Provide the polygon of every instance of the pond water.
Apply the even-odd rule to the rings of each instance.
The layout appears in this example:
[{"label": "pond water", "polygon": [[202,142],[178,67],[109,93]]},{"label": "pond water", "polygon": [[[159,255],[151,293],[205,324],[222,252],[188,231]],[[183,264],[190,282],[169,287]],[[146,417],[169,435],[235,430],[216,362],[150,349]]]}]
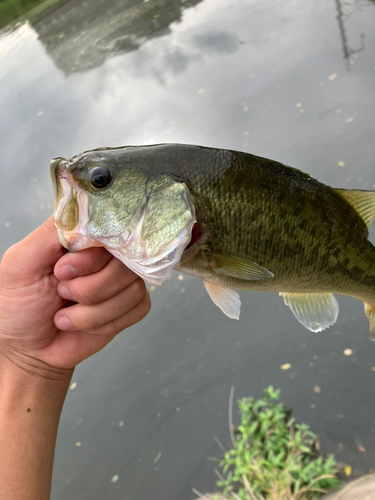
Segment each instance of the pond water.
[{"label": "pond water", "polygon": [[[323,182],[341,188],[375,189],[374,141],[375,133],[375,3],[367,0],[170,0],[69,0],[3,31],[0,37],[0,150],[2,187],[0,201],[0,254],[46,219],[52,211],[52,192],[48,171],[49,159],[97,147],[175,142],[241,150],[274,159],[306,171]],[[368,327],[361,302],[339,296],[340,314],[335,326],[317,335],[307,331],[298,323],[278,295],[243,291],[241,321],[228,320],[211,302],[200,280],[176,274],[161,287],[151,290],[153,309],[145,320],[119,336],[106,349],[77,367],[62,416],[56,454],[52,499],[67,500],[193,499],[192,487],[202,492],[215,490],[215,462],[210,459],[223,456],[217,441],[229,449],[228,400],[231,386],[235,386],[235,398],[260,395],[269,383],[282,390],[282,399],[298,419],[310,424],[320,439],[323,450],[352,466],[355,475],[375,469],[375,344],[368,340]]]}]

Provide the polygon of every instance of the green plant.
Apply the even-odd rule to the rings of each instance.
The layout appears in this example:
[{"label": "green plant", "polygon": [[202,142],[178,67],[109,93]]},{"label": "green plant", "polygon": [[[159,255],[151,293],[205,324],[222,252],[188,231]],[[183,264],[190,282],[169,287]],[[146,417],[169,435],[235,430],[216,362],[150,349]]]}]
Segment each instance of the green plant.
[{"label": "green plant", "polygon": [[231,499],[242,500],[308,500],[318,498],[329,488],[338,488],[340,484],[337,475],[336,463],[332,455],[327,457],[320,456],[317,438],[306,424],[296,424],[282,404],[278,403],[280,391],[270,386],[264,391],[266,395],[262,399],[245,398],[239,401],[239,409],[241,416],[241,424],[233,440],[234,448],[226,452],[221,464],[224,476],[217,484],[224,489],[224,495]]},{"label": "green plant", "polygon": [[22,16],[22,20],[25,20],[25,18],[37,20],[40,15],[45,15],[52,12],[60,6],[66,3],[69,0],[0,0],[0,29],[1,29]]}]

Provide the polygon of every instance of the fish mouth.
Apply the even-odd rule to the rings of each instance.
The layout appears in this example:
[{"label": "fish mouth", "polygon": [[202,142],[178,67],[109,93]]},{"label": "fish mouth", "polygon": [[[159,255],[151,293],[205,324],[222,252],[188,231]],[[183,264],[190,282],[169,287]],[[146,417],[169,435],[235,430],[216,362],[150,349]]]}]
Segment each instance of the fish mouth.
[{"label": "fish mouth", "polygon": [[90,220],[89,213],[89,199],[87,194],[79,186],[75,180],[72,173],[68,171],[69,161],[61,158],[55,158],[50,165],[50,172],[54,187],[54,206],[55,224],[57,228],[60,243],[70,251],[76,251],[93,246],[98,246],[89,237],[87,233],[87,224]]}]

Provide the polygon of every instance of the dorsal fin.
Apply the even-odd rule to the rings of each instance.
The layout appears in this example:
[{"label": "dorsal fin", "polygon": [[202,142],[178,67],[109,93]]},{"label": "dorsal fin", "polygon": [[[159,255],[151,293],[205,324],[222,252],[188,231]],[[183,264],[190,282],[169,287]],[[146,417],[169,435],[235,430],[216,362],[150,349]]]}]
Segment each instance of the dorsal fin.
[{"label": "dorsal fin", "polygon": [[341,196],[354,208],[365,223],[368,228],[375,217],[375,191],[348,190],[340,189],[335,189],[335,191]]}]

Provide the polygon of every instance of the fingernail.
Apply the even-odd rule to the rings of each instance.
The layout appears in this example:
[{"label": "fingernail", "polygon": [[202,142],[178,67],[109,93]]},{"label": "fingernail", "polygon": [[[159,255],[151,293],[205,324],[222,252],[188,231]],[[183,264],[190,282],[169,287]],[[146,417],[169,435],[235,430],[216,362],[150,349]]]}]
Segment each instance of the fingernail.
[{"label": "fingernail", "polygon": [[64,285],[60,284],[58,287],[58,292],[60,296],[61,297],[68,300],[73,300],[74,302],[74,298],[70,292],[66,285]]},{"label": "fingernail", "polygon": [[75,277],[77,277],[77,273],[75,269],[71,266],[67,265],[63,265],[55,271],[55,276],[60,280],[66,280],[71,279]]},{"label": "fingernail", "polygon": [[74,328],[71,323],[65,315],[60,315],[62,316],[58,316],[55,320],[55,323],[58,328],[62,330],[74,330]]}]

